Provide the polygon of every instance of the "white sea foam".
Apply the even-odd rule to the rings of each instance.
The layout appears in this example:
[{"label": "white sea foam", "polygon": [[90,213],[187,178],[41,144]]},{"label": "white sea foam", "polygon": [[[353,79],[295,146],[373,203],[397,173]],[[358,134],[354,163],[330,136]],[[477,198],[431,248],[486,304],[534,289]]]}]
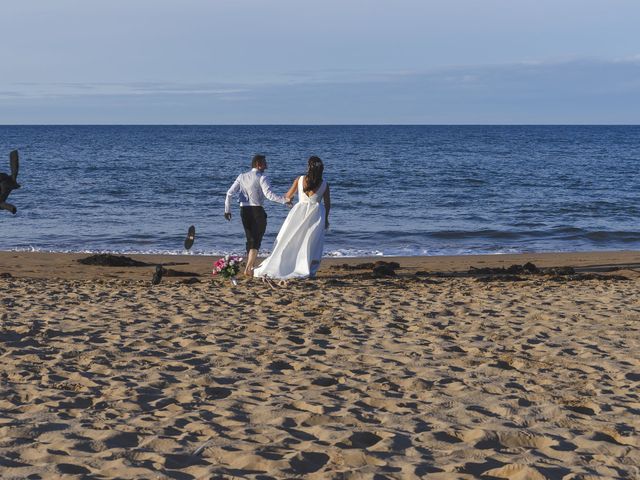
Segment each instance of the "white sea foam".
[{"label": "white sea foam", "polygon": [[[354,249],[345,248],[328,251],[324,253],[324,258],[354,258],[377,257],[398,257],[460,255],[492,255],[524,253],[524,251],[513,248],[492,250],[486,249],[434,249],[412,248],[405,247],[380,250]],[[75,249],[64,249],[40,248],[31,246],[23,248],[15,248],[7,251],[21,252],[63,253],[92,255],[97,254],[130,255],[179,255],[210,256],[217,257],[227,255],[245,256],[245,252],[238,250],[210,249],[193,249],[188,251],[183,249]],[[268,256],[271,252],[267,250],[260,250],[261,257]],[[568,249],[555,251],[574,251]],[[531,249],[526,251],[534,253]]]}]

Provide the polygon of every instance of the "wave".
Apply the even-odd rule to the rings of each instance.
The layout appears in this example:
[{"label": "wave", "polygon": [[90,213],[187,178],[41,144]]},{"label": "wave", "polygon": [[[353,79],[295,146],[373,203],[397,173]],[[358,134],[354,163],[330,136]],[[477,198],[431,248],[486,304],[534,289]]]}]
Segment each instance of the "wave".
[{"label": "wave", "polygon": [[426,233],[425,235],[434,239],[449,240],[481,239],[502,240],[513,240],[536,239],[611,241],[633,242],[640,241],[640,231],[626,231],[588,230],[578,227],[564,226],[547,229],[531,229],[509,230],[486,229],[480,230],[450,230]]},{"label": "wave", "polygon": [[[625,250],[625,248],[613,248],[608,245],[580,245],[582,246],[556,244],[552,246],[533,248],[529,246],[513,247],[496,246],[458,247],[437,247],[433,248],[413,247],[407,247],[376,249],[343,248],[326,251],[322,257],[326,258],[360,258],[383,257],[420,257],[443,256],[495,255],[555,252],[559,253],[570,252]],[[146,249],[67,249],[30,247],[28,248],[16,248],[7,250],[13,252],[30,252],[76,254],[98,254],[137,255],[159,255],[176,256],[180,255],[218,257],[226,255],[233,255],[244,256],[246,252],[235,249],[216,249],[204,250],[164,249],[160,248]],[[270,251],[261,251],[261,257],[269,255]]]},{"label": "wave", "polygon": [[591,232],[587,232],[577,236],[569,237],[570,239],[575,238],[579,239],[584,238],[598,242],[608,242],[612,240],[619,242],[629,243],[634,242],[640,242],[640,232],[634,231],[593,231]]}]

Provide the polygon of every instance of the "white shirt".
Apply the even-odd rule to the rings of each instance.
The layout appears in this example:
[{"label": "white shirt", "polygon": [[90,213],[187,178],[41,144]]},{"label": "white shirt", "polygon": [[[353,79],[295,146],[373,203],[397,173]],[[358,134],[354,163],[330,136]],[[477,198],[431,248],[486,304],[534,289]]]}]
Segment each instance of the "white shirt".
[{"label": "white shirt", "polygon": [[225,205],[225,213],[230,213],[231,207],[231,199],[238,192],[240,206],[262,206],[265,198],[275,202],[285,204],[287,201],[285,197],[277,195],[272,191],[270,183],[267,177],[255,167],[251,171],[240,174],[236,179],[226,194]]}]

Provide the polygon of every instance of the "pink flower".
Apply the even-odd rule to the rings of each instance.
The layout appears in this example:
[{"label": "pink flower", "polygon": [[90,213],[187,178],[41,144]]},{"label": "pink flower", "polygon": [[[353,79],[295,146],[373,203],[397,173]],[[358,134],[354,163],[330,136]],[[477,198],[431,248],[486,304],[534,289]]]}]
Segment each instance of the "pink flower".
[{"label": "pink flower", "polygon": [[213,263],[212,270],[212,275],[222,274],[226,278],[233,278],[239,272],[240,268],[241,257],[226,255]]}]

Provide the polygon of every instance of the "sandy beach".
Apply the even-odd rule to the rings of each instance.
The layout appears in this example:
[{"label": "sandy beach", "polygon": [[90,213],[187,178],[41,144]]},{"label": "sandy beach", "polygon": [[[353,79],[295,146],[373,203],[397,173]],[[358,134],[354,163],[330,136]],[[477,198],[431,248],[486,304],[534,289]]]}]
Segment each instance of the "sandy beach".
[{"label": "sandy beach", "polygon": [[[640,478],[640,252],[611,252],[444,257],[325,259],[317,279],[292,281],[285,287],[240,278],[238,286],[209,274],[213,257],[130,255],[150,265],[142,267],[87,266],[76,261],[89,255],[0,252],[0,478],[158,478],[187,479],[230,478],[478,478],[541,479]],[[396,275],[375,276],[369,262],[397,262]],[[184,275],[165,275],[159,285],[150,285],[156,264]],[[533,262],[542,271],[487,270]]]}]

